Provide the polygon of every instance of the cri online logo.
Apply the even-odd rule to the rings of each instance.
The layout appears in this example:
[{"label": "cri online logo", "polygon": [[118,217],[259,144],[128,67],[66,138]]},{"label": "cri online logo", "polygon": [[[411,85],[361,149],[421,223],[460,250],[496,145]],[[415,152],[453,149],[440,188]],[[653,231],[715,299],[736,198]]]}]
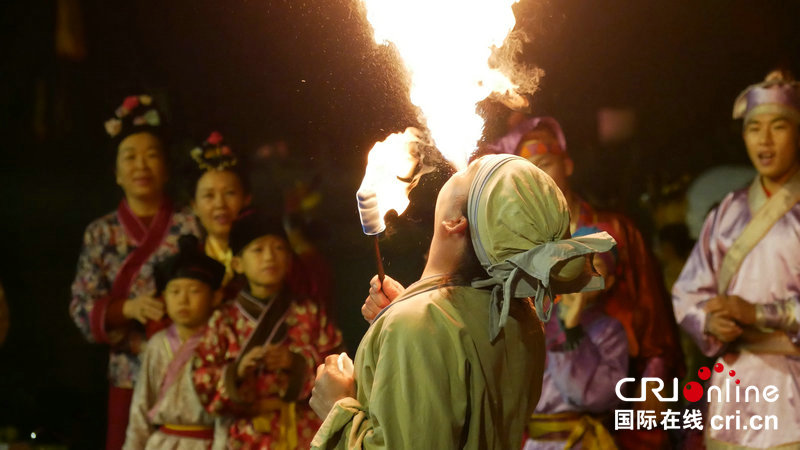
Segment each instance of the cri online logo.
[{"label": "cri online logo", "polygon": [[[639,397],[627,397],[622,394],[622,386],[635,380],[635,378],[623,378],[617,384],[615,389],[617,395],[621,400],[631,402],[642,402],[646,400],[647,383],[652,382],[658,385],[650,389],[661,402],[674,402],[678,400],[678,379],[673,377],[673,394],[670,398],[660,395],[664,388],[663,379],[651,377],[646,377],[641,380]],[[761,393],[756,386],[749,386],[745,389],[744,398],[746,402],[750,400],[750,395],[752,391],[756,402],[761,398],[768,402],[775,402],[778,398],[778,388],[771,385],[765,387]],[[697,402],[703,398],[704,388],[700,383],[692,381],[686,384],[682,390],[683,396],[688,402]],[[738,377],[735,381],[735,400],[731,397],[729,379],[725,383],[725,389],[724,402],[740,401],[739,381]],[[716,390],[718,402],[723,400],[723,394],[720,386],[711,386],[708,391],[708,397],[709,401],[713,398],[711,394]],[[698,371],[699,378],[704,381],[708,380],[711,376],[711,369],[702,366]],[[723,363],[716,363],[713,370],[718,373],[722,373],[724,369]],[[733,370],[728,371],[729,377],[734,378],[737,373]]]}]

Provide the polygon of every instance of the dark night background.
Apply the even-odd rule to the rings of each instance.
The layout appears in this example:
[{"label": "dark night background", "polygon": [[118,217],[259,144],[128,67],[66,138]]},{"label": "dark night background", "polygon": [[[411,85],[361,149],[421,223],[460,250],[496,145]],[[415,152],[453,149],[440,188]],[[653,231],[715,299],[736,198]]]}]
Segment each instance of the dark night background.
[{"label": "dark night background", "polygon": [[[146,1],[55,0],[3,3],[0,24],[2,31],[0,78],[0,191],[3,238],[0,244],[0,275],[10,307],[11,332],[0,350],[0,428],[12,424],[25,436],[37,428],[50,439],[79,448],[100,448],[105,426],[105,349],[86,344],[68,315],[69,290],[85,225],[115,208],[121,194],[113,179],[114,154],[108,146],[102,124],[126,95],[151,91],[164,106],[174,131],[175,159],[185,158],[188,145],[218,128],[241,154],[252,155],[259,146],[284,140],[292,151],[288,162],[266,168],[252,164],[257,196],[263,205],[275,201],[271,188],[293,173],[320,173],[324,202],[316,216],[325,226],[312,235],[335,269],[337,316],[352,352],[366,327],[359,310],[375,267],[370,241],[361,233],[354,197],[371,144],[415,121],[404,90],[403,77],[390,52],[376,47],[352,0]],[[734,98],[745,86],[758,81],[778,63],[797,71],[800,59],[800,1],[692,0],[654,1],[616,0],[522,0],[516,8],[519,24],[534,38],[519,59],[547,72],[533,100],[535,114],[553,115],[562,122],[577,170],[574,180],[579,191],[596,202],[628,211],[648,230],[647,216],[638,201],[646,191],[653,198],[665,184],[721,163],[747,163],[738,127],[730,118]],[[408,283],[422,268],[420,234],[398,232],[384,241],[387,272]],[[611,148],[597,143],[596,110],[605,106],[634,108],[639,124],[634,139]],[[58,8],[75,7],[85,42],[85,57],[58,55],[54,46]],[[457,7],[445,20],[459,20]],[[180,181],[177,163],[172,181]],[[172,188],[181,199],[180,184]]]}]

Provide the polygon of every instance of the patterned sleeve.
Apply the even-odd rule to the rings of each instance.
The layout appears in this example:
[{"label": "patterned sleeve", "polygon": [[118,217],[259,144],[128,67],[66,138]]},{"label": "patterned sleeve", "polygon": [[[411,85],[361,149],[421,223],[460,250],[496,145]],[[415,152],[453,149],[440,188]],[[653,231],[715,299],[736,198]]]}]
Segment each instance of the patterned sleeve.
[{"label": "patterned sleeve", "polygon": [[194,385],[201,402],[211,414],[221,414],[235,412],[241,407],[242,400],[237,390],[235,378],[236,360],[240,351],[240,345],[232,322],[224,307],[214,312],[211,317],[205,335],[195,351],[193,379]]},{"label": "patterned sleeve", "polygon": [[322,360],[327,356],[334,353],[338,353],[344,350],[342,333],[332,320],[328,316],[324,309],[318,309],[317,315],[318,321],[316,344]]},{"label": "patterned sleeve", "polygon": [[70,314],[80,330],[90,342],[107,343],[108,339],[105,328],[106,315],[110,301],[111,282],[105,274],[102,256],[104,243],[107,239],[103,228],[100,224],[94,223],[87,227],[83,241],[83,246],[78,260],[76,276],[72,286],[72,299],[70,305]]},{"label": "patterned sleeve", "polygon": [[791,340],[796,345],[800,345],[800,299],[797,295],[786,299],[767,304],[759,304],[755,305],[756,313],[756,320],[755,325],[762,328],[782,330],[787,333]]},{"label": "patterned sleeve", "polygon": [[706,314],[703,308],[708,301],[717,295],[717,278],[713,264],[712,246],[716,220],[719,213],[719,206],[707,218],[700,235],[678,279],[673,286],[672,295],[673,306],[677,322],[693,339],[703,353],[708,356],[713,356],[720,352],[724,347],[723,343],[705,332]]},{"label": "patterned sleeve", "polygon": [[298,316],[299,326],[289,328],[289,350],[303,358],[304,362],[303,367],[292,371],[294,379],[290,381],[290,385],[300,385],[297,399],[304,399],[310,396],[314,382],[316,369],[323,361],[326,356],[340,350],[342,345],[342,337],[340,332],[327,318],[326,314],[314,302],[308,301],[298,309]]}]

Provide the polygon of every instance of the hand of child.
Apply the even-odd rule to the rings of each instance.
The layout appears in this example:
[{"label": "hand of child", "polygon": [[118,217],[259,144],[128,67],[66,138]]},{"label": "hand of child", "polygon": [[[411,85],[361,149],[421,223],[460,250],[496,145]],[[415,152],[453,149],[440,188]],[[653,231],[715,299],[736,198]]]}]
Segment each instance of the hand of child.
[{"label": "hand of child", "polygon": [[287,346],[282,344],[283,345],[267,345],[265,348],[264,362],[267,369],[273,371],[277,371],[290,368],[292,364],[292,353]]},{"label": "hand of child", "polygon": [[123,315],[129,319],[133,319],[145,324],[150,320],[160,320],[163,316],[165,312],[164,304],[154,298],[147,296],[142,296],[127,300],[123,305]]},{"label": "hand of child", "polygon": [[387,306],[406,290],[399,282],[386,275],[382,284],[377,275],[375,275],[370,282],[369,294],[364,303],[361,309],[362,315],[367,322],[371,323],[380,311]]},{"label": "hand of child", "polygon": [[339,367],[339,361],[340,355],[335,354],[326,357],[325,362],[317,368],[317,373],[315,382],[309,404],[318,416],[324,420],[337,401],[343,398],[355,396],[355,382],[352,370],[352,360],[345,354],[342,358],[342,371]]},{"label": "hand of child", "polygon": [[240,361],[237,367],[237,376],[239,380],[243,379],[247,374],[250,371],[259,365],[264,358],[266,351],[266,346],[257,346],[248,351]]}]

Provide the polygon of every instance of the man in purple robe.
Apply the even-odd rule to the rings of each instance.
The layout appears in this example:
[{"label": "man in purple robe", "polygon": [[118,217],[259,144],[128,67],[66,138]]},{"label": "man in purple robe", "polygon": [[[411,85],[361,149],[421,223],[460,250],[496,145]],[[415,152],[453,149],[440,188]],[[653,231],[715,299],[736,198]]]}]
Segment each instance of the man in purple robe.
[{"label": "man in purple robe", "polygon": [[[709,401],[705,432],[706,448],[798,448],[800,441],[800,338],[798,322],[800,311],[800,146],[800,85],[785,74],[772,72],[765,82],[748,87],[734,103],[734,118],[743,118],[743,136],[749,156],[758,174],[749,187],[730,193],[707,217],[697,244],[673,289],[673,304],[677,321],[692,337],[705,354],[718,357],[716,370],[712,370],[703,398]],[[761,394],[756,402],[753,386]],[[776,395],[763,395],[774,388]],[[746,390],[750,392],[748,400],[743,396]]]}]

